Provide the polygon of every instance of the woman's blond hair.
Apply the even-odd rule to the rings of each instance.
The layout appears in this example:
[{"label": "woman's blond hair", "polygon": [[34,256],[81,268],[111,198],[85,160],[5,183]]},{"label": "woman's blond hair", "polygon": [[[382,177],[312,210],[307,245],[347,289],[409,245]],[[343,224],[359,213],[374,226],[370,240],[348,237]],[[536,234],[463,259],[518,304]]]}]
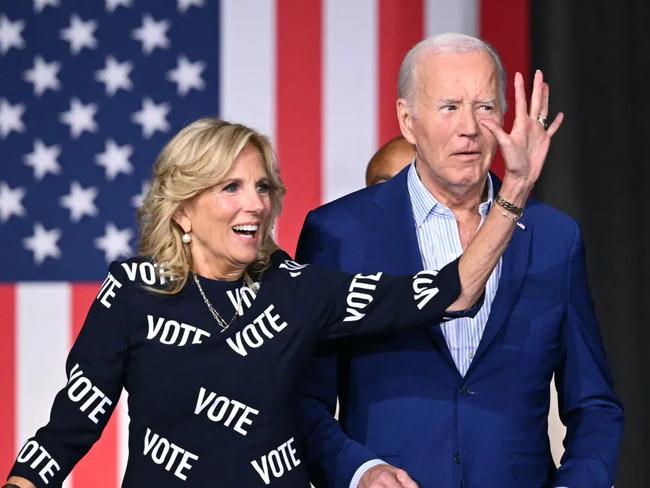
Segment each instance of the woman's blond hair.
[{"label": "woman's blond hair", "polygon": [[275,155],[269,140],[258,132],[244,125],[227,122],[216,118],[208,117],[197,120],[184,128],[168,142],[158,157],[153,169],[152,183],[137,214],[140,237],[140,254],[149,258],[164,268],[164,272],[171,283],[161,293],[175,294],[183,288],[192,269],[192,259],[189,247],[182,242],[183,231],[174,220],[175,215],[182,205],[223,180],[246,145],[254,146],[262,156],[270,187],[271,210],[270,225],[263,226],[264,232],[257,260],[245,270],[251,276],[257,276],[268,266],[270,255],[278,248],[271,235],[274,222],[281,210],[282,200],[286,190],[278,172]]}]

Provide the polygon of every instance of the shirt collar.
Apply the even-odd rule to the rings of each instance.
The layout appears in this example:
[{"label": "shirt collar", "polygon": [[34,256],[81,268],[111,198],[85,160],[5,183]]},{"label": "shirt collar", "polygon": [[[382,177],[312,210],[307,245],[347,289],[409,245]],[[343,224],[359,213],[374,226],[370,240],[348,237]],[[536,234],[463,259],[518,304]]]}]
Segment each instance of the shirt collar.
[{"label": "shirt collar", "polygon": [[[414,220],[417,227],[421,226],[432,212],[453,218],[453,214],[446,206],[441,203],[429,192],[421,181],[417,173],[414,160],[410,166],[407,177],[407,182],[410,199],[412,204]],[[491,202],[493,201],[494,193],[492,178],[488,175],[487,182],[487,198],[479,206],[479,212],[483,218],[486,216],[490,208]]]}]

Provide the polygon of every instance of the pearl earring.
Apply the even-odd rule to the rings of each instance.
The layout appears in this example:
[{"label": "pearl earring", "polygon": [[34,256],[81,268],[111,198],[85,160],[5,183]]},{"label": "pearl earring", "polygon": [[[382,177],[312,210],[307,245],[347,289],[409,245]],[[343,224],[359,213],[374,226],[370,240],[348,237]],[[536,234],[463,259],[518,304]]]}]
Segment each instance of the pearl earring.
[{"label": "pearl earring", "polygon": [[191,235],[187,232],[182,235],[182,242],[185,244],[189,244],[191,241]]}]

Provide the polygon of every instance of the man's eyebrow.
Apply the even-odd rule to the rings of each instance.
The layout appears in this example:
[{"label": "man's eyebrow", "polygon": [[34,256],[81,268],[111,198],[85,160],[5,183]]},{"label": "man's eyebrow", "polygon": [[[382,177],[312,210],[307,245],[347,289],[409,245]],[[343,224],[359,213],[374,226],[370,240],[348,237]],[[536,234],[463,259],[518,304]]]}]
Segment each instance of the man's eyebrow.
[{"label": "man's eyebrow", "polygon": [[[463,102],[459,99],[445,98],[444,99],[440,99],[436,102],[443,104],[459,104]],[[476,104],[495,104],[496,102],[496,98],[489,98],[487,99],[479,99],[472,103]]]}]

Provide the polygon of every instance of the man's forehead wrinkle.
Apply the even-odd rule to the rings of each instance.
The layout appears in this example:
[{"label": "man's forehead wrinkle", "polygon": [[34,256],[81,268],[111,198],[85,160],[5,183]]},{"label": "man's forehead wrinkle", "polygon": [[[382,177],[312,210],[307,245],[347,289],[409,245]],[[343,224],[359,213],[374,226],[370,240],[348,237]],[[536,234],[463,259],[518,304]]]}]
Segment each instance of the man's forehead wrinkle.
[{"label": "man's forehead wrinkle", "polygon": [[449,103],[496,103],[498,99],[497,88],[493,85],[484,89],[476,89],[469,93],[464,93],[465,89],[458,84],[451,82],[452,83],[439,84],[436,89],[434,94],[428,85],[422,82],[422,86],[416,92],[419,96],[420,102],[425,102],[426,104]]}]

